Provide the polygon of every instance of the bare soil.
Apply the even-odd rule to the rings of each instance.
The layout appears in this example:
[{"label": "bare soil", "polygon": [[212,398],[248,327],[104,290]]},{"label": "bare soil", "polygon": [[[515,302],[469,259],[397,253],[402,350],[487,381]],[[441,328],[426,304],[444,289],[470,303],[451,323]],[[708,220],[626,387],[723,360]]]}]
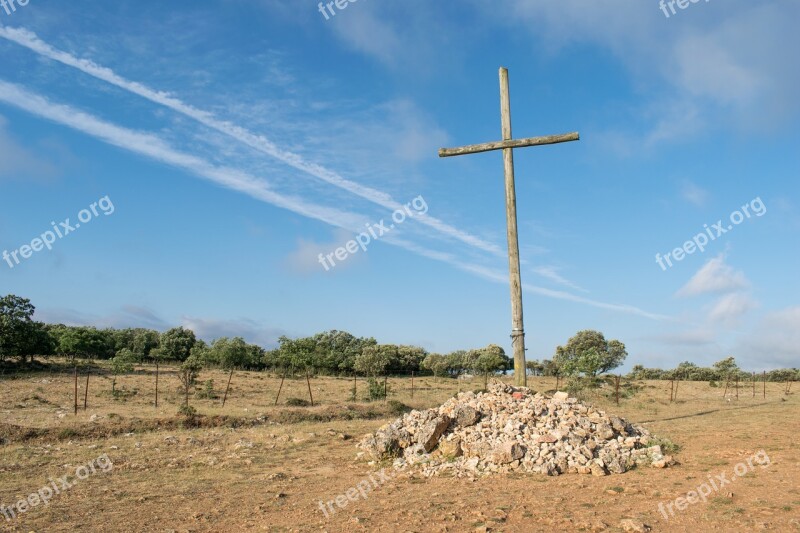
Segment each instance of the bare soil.
[{"label": "bare soil", "polygon": [[[79,412],[74,416],[74,383],[72,374],[43,372],[2,376],[0,383],[0,504],[8,507],[65,475],[75,485],[8,521],[0,514],[2,531],[158,531],[162,532],[325,531],[459,532],[464,531],[623,531],[623,519],[631,519],[658,531],[800,531],[800,401],[794,390],[785,395],[784,384],[767,384],[766,399],[759,384],[754,394],[746,385],[723,396],[723,389],[703,383],[681,383],[676,402],[670,402],[670,382],[639,382],[640,390],[616,406],[610,388],[592,392],[584,400],[638,424],[681,447],[675,455],[680,464],[667,469],[639,468],[622,475],[604,477],[513,475],[473,479],[401,477],[386,467],[384,479],[378,473],[385,465],[371,465],[357,458],[356,440],[396,417],[401,406],[393,403],[350,401],[353,379],[317,378],[310,380],[315,407],[287,407],[287,398],[310,399],[305,378],[285,381],[278,406],[274,405],[281,377],[257,372],[235,372],[225,408],[220,405],[228,375],[220,371],[203,371],[200,382],[213,378],[215,398],[189,400],[200,416],[188,420],[175,414],[183,400],[172,368],[160,374],[159,407],[154,406],[154,367],[142,367],[116,381],[122,396],[111,396],[111,375],[91,375],[87,411],[83,407],[85,373],[79,383]],[[482,389],[483,380],[416,379],[413,400],[409,378],[389,379],[390,399],[415,408],[435,407],[459,391]],[[673,501],[709,481],[709,476],[730,481],[705,499],[678,509]],[[114,469],[76,479],[76,468],[107,453]],[[770,466],[741,469],[761,449],[769,456]],[[529,385],[537,391],[555,390],[554,378],[531,378]],[[358,399],[366,392],[366,382],[358,381]],[[363,498],[355,488],[372,486]],[[659,511],[672,502],[673,515]]]}]

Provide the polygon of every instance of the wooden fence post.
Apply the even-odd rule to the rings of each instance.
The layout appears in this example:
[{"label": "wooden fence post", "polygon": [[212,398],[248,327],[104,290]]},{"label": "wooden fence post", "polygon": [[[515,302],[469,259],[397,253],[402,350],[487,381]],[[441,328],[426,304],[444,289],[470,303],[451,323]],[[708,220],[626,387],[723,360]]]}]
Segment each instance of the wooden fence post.
[{"label": "wooden fence post", "polygon": [[308,370],[306,370],[306,374],[308,390],[310,398],[311,405],[312,407],[314,406],[314,402],[311,388],[310,383],[310,379]]},{"label": "wooden fence post", "polygon": [[386,403],[388,396],[388,391],[387,386],[388,382],[388,378],[385,374],[384,379],[384,403]]},{"label": "wooden fence post", "polygon": [[278,392],[277,393],[274,405],[278,405],[279,398],[282,388],[286,375],[286,370],[284,370],[284,372],[282,376]]},{"label": "wooden fence post", "polygon": [[619,393],[620,381],[620,377],[618,374],[616,377],[616,404],[619,405]]},{"label": "wooden fence post", "polygon": [[77,415],[78,409],[78,370],[76,365],[74,371],[74,414]]},{"label": "wooden fence post", "polygon": [[159,370],[159,364],[157,358],[156,360],[156,367],[155,388],[155,408],[159,407],[158,406],[158,392]]},{"label": "wooden fence post", "polygon": [[229,377],[223,399],[222,403],[222,407],[226,406],[225,405],[230,386],[230,385],[234,371],[235,370],[231,369]]},{"label": "wooden fence post", "polygon": [[90,371],[87,371],[86,383],[85,387],[84,406],[84,410],[87,410],[88,400],[88,395],[89,381]]},{"label": "wooden fence post", "polygon": [[414,395],[414,371],[412,371],[411,376],[411,398],[413,401]]},{"label": "wooden fence post", "polygon": [[675,383],[674,397],[674,401],[677,401],[677,394],[679,382],[679,380],[676,380]]}]

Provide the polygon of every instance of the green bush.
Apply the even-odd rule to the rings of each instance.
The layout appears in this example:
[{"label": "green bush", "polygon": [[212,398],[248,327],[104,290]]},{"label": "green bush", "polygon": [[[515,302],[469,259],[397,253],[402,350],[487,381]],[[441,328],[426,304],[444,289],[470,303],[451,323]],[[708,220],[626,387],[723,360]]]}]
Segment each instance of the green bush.
[{"label": "green bush", "polygon": [[197,398],[204,399],[218,399],[219,395],[214,391],[214,379],[209,379],[204,382],[204,386],[202,390],[196,392],[195,395]]},{"label": "green bush", "polygon": [[383,380],[379,380],[371,376],[368,380],[368,395],[367,400],[372,401],[382,399],[386,397],[386,393]]},{"label": "green bush", "polygon": [[387,405],[391,414],[396,415],[401,415],[411,411],[411,407],[408,406],[396,400],[388,400]]},{"label": "green bush", "polygon": [[187,404],[182,404],[178,411],[178,415],[188,418],[191,418],[197,415],[197,412],[195,408]]},{"label": "green bush", "polygon": [[310,402],[304,399],[296,398],[288,398],[286,401],[286,405],[289,406],[298,407],[302,407],[309,406]]}]

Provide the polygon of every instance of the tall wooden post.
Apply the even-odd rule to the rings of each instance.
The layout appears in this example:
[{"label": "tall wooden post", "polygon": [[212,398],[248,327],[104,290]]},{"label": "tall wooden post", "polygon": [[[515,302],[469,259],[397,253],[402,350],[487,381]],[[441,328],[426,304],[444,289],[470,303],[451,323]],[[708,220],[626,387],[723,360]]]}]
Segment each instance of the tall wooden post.
[{"label": "tall wooden post", "polygon": [[411,398],[413,401],[414,395],[414,371],[412,371],[411,376]]},{"label": "tall wooden post", "polygon": [[499,71],[501,106],[501,120],[502,140],[453,148],[443,148],[439,150],[439,157],[447,157],[499,150],[503,152],[509,264],[509,277],[511,294],[512,326],[511,338],[514,357],[514,367],[515,385],[520,386],[527,386],[527,380],[525,362],[525,350],[519,248],[518,239],[513,149],[531,146],[539,146],[580,140],[579,134],[575,132],[566,134],[518,139],[512,139],[512,133],[508,70],[502,66]]},{"label": "tall wooden post", "polygon": [[[515,383],[518,386],[526,386],[525,349],[522,298],[518,236],[513,152],[513,148],[503,148],[503,155],[505,188],[510,287],[511,295],[512,325],[511,337],[513,350]],[[501,67],[499,71],[500,85],[501,107],[502,141],[512,140],[512,132],[508,70]]]},{"label": "tall wooden post", "polygon": [[230,386],[230,385],[234,371],[235,370],[231,369],[229,377],[223,399],[222,403],[222,407],[226,406],[225,405]]},{"label": "tall wooden post", "polygon": [[155,388],[155,408],[159,407],[158,406],[158,391],[159,369],[159,364],[157,359],[156,361],[156,367]]},{"label": "tall wooden post", "polygon": [[74,414],[77,415],[78,409],[78,371],[77,366],[74,369]]},{"label": "tall wooden post", "polygon": [[87,371],[87,374],[85,387],[84,406],[84,410],[87,410],[88,400],[88,393],[89,383],[90,371]]},{"label": "tall wooden post", "polygon": [[310,399],[311,406],[313,407],[314,403],[312,391],[310,384],[310,379],[308,370],[306,370],[307,385]]},{"label": "tall wooden post", "polygon": [[278,404],[279,398],[284,382],[286,375],[286,370],[284,370],[284,372],[282,376],[278,392],[277,393],[274,406]]}]

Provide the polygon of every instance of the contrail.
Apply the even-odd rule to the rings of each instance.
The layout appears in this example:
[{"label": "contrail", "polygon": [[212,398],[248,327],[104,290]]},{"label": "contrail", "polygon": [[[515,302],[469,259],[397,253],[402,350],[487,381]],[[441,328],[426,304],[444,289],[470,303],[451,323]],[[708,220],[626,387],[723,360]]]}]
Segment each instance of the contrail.
[{"label": "contrail", "polygon": [[[300,198],[283,195],[272,190],[269,183],[237,169],[214,166],[201,158],[175,150],[158,136],[121,127],[65,105],[53,103],[47,99],[19,86],[0,79],[0,101],[40,117],[60,124],[101,140],[106,143],[150,158],[165,164],[186,170],[209,181],[246,194],[251,197],[319,221],[357,233],[363,228],[364,217],[307,202]],[[451,254],[428,249],[398,238],[388,236],[382,240],[422,256],[454,266],[459,269],[493,282],[507,283],[506,275],[484,267],[463,262]],[[656,320],[666,318],[631,306],[603,303],[567,293],[524,284],[523,290],[552,298],[571,301],[605,309],[637,315]]]},{"label": "contrail", "polygon": [[[42,40],[34,33],[23,28],[11,28],[0,25],[0,36],[47,58],[77,69],[89,75],[173,110],[219,132],[229,136],[263,153],[271,156],[294,168],[302,171],[319,179],[393,211],[404,207],[386,193],[354,182],[343,177],[337,173],[322,166],[308,161],[298,154],[284,150],[262,135],[257,135],[246,129],[215,117],[212,113],[199,109],[165,92],[157,91],[137,82],[132,81],[118,75],[111,69],[98,65],[90,60],[80,59],[66,52],[57,49]],[[454,227],[432,216],[420,214],[417,220],[447,236],[500,257],[506,257],[506,253],[498,246]]]}]

